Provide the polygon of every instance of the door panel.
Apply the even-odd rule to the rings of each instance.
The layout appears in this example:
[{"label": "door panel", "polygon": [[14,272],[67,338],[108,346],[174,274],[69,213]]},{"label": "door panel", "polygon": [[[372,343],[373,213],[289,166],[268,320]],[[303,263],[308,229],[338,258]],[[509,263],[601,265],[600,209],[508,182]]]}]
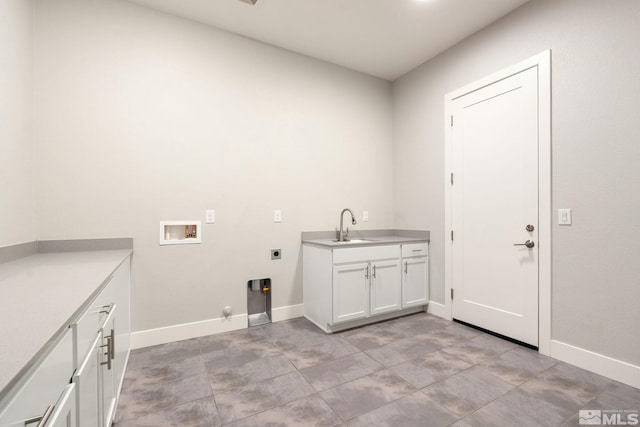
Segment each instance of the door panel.
[{"label": "door panel", "polygon": [[102,339],[101,332],[98,332],[95,337],[91,348],[79,368],[74,375],[72,381],[76,385],[77,403],[77,412],[79,425],[89,427],[100,427],[100,412],[99,377],[101,368],[99,364],[102,359],[102,348],[100,347]]},{"label": "door panel", "polygon": [[402,307],[406,308],[415,306],[426,305],[429,297],[428,292],[428,257],[404,258]]},{"label": "door panel", "polygon": [[400,259],[388,261],[379,261],[371,263],[371,315],[379,314],[399,310],[401,306],[400,264]]},{"label": "door panel", "polygon": [[333,271],[333,322],[336,323],[358,319],[367,317],[369,312],[369,298],[368,283],[369,267],[368,263],[357,263],[338,266],[334,266]]},{"label": "door panel", "polygon": [[[458,98],[452,104],[453,119],[451,157],[455,180],[452,189],[452,228],[454,232],[452,247],[452,286],[454,290],[452,313],[455,318],[536,346],[538,342],[538,247],[513,246],[531,240],[537,244],[538,212],[538,126],[537,68],[533,67]],[[524,229],[528,224],[534,226],[534,232]]]}]

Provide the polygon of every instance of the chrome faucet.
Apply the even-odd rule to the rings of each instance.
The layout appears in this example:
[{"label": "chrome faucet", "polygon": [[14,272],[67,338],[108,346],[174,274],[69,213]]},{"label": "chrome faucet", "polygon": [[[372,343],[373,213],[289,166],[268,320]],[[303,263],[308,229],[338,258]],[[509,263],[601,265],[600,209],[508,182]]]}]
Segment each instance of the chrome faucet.
[{"label": "chrome faucet", "polygon": [[352,225],[356,225],[356,221],[355,216],[351,210],[347,208],[343,209],[340,215],[340,227],[338,237],[338,241],[342,242],[345,241],[349,241],[350,239],[348,233],[348,226],[346,231],[347,232],[343,231],[343,217],[345,212],[349,212],[351,216],[352,220]]}]

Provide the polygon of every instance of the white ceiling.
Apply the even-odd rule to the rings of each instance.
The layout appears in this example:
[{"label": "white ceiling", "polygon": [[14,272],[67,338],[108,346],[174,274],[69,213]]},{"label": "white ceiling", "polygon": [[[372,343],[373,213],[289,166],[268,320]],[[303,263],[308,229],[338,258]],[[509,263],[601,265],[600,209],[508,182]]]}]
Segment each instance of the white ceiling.
[{"label": "white ceiling", "polygon": [[213,26],[257,40],[388,80],[395,79],[527,2],[529,0],[258,0],[255,6],[236,0],[128,0],[136,3]]}]

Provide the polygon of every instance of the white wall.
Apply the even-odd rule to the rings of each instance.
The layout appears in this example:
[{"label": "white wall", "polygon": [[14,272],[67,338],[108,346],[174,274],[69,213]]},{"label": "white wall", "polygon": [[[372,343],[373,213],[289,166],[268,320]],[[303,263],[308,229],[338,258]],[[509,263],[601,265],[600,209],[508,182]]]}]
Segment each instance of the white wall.
[{"label": "white wall", "polygon": [[[246,281],[257,277],[272,277],[274,307],[302,304],[300,231],[333,229],[338,225],[340,209],[370,210],[370,223],[361,223],[355,228],[386,228],[393,225],[391,86],[387,82],[122,1],[44,0],[36,1],[35,130],[37,161],[37,239],[134,236],[132,323],[136,331],[220,317],[224,306],[231,305],[235,314],[246,313]],[[216,209],[216,225],[205,225],[202,245],[158,246],[159,220],[204,219],[205,209]],[[282,248],[282,261],[270,261],[270,248]],[[272,223],[273,209],[283,210],[283,223]]]},{"label": "white wall", "polygon": [[33,155],[32,122],[32,103],[33,4],[32,0],[1,0],[0,5],[0,247],[35,240],[34,210]]},{"label": "white wall", "polygon": [[394,133],[396,226],[400,228],[425,228],[431,230],[431,267],[432,299],[444,303],[444,172],[443,168],[444,114],[444,94],[466,84],[548,49],[552,49],[552,117],[553,209],[572,208],[574,225],[570,227],[553,226],[552,338],[557,340],[640,366],[640,343],[637,338],[637,328],[640,323],[640,275],[638,270],[640,226],[638,215],[640,208],[640,152],[637,96],[640,92],[640,2],[633,0],[606,1],[596,0],[535,0],[394,82]]}]

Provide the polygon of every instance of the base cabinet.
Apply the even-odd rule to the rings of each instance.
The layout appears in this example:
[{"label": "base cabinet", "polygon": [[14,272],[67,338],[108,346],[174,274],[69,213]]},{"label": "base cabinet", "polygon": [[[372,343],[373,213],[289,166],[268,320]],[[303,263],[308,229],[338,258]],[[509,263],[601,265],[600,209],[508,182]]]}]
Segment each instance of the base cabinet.
[{"label": "base cabinet", "polygon": [[[68,330],[38,367],[32,373],[8,405],[0,411],[0,427],[34,427],[40,423],[44,426],[49,427],[54,425],[77,426],[77,420],[75,410],[75,400],[74,387],[68,387],[70,378],[73,371],[72,360],[72,334]],[[59,424],[62,419],[68,420],[68,424]],[[68,402],[71,395],[72,402]],[[57,424],[52,424],[55,419]]]},{"label": "base cabinet", "polygon": [[[304,313],[306,317],[328,333],[417,311],[428,302],[427,266],[425,252],[414,252],[427,247],[427,242],[414,245],[405,250],[401,244],[387,245],[359,246],[339,248],[324,247],[307,244],[303,245],[303,285]],[[406,260],[403,256],[405,252],[409,254]]]},{"label": "base cabinet", "polygon": [[67,327],[61,338],[47,348],[48,354],[20,380],[20,386],[13,391],[11,399],[0,406],[0,427],[108,427],[112,424],[130,349],[129,295],[130,289],[130,258],[128,257],[108,279],[104,287],[81,314]]},{"label": "base cabinet", "polygon": [[[82,426],[99,427],[109,427],[113,422],[119,394],[129,353],[130,343],[129,301],[130,281],[130,263],[128,259],[113,273],[105,287],[95,299],[88,310],[72,325],[76,338],[77,359],[81,361],[72,380],[77,386],[77,416]],[[86,351],[88,342],[92,343]]]}]

